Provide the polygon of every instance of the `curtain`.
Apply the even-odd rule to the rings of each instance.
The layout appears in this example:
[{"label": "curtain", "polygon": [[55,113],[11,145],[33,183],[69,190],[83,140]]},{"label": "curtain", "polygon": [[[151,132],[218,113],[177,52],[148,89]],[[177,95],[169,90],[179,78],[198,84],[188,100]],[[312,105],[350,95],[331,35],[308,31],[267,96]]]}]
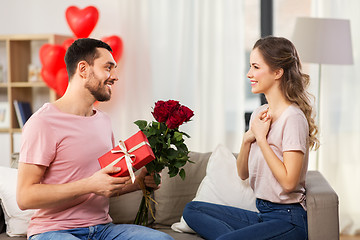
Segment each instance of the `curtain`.
[{"label": "curtain", "polygon": [[360,16],[358,12],[360,8],[360,1],[356,0],[341,1],[337,0],[315,0],[313,5],[315,16],[320,17],[331,18],[350,19],[354,64],[346,66],[326,65],[322,65],[322,83],[321,120],[320,124],[321,130],[321,142],[319,168],[328,180],[339,196],[340,214],[340,232],[346,234],[354,234],[360,232],[360,207],[358,200],[360,197],[360,190],[359,186],[360,178],[360,160],[359,156],[360,136],[360,110],[359,106],[360,102],[360,33],[358,30],[360,26]]},{"label": "curtain", "polygon": [[154,103],[158,100],[174,99],[194,110],[195,115],[191,121],[181,126],[181,130],[186,132],[192,137],[185,142],[190,150],[203,152],[212,150],[219,144],[224,144],[233,151],[239,151],[244,127],[244,99],[245,93],[244,86],[246,79],[244,68],[245,53],[243,45],[243,1],[233,0],[180,0],[176,1],[160,0],[123,0],[119,2],[121,36],[125,45],[123,58],[119,65],[119,80],[114,87],[113,99],[108,103],[100,104],[100,108],[105,109],[111,116],[116,139],[125,139],[138,130],[133,123],[137,119],[153,120],[151,113]]}]

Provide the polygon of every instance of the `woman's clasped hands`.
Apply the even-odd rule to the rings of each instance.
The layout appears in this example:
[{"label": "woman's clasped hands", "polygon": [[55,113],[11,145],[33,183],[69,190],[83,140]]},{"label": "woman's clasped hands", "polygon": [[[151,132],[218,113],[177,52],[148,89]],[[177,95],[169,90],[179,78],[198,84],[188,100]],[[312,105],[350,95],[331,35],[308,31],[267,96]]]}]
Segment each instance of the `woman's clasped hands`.
[{"label": "woman's clasped hands", "polygon": [[262,111],[253,119],[250,130],[252,132],[254,139],[254,141],[266,140],[266,138],[270,128],[272,118],[269,112],[269,108],[268,108],[263,111]]}]

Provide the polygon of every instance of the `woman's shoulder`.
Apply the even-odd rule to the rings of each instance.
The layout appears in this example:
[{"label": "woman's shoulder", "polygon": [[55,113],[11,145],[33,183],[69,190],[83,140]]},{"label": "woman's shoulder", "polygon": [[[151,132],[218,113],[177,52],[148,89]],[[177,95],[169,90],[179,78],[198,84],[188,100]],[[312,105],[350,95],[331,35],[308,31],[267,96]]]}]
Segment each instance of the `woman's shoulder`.
[{"label": "woman's shoulder", "polygon": [[291,104],[286,110],[283,117],[283,120],[286,125],[295,126],[300,127],[298,126],[303,126],[304,128],[308,128],[308,122],[306,117],[304,113],[300,108],[300,107],[295,104]]},{"label": "woman's shoulder", "polygon": [[294,116],[292,117],[297,117],[295,116],[302,118],[306,120],[306,117],[304,113],[300,108],[299,106],[295,104],[291,104],[288,108],[286,112],[289,117]]}]

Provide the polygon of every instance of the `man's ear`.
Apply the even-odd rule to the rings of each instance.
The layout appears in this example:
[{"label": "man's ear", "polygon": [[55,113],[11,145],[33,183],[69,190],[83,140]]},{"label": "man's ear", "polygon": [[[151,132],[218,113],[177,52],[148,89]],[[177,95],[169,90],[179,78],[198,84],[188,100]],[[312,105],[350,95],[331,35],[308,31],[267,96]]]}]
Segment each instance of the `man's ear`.
[{"label": "man's ear", "polygon": [[79,74],[82,78],[86,78],[88,74],[89,66],[89,64],[85,61],[80,61],[77,66],[77,70]]},{"label": "man's ear", "polygon": [[284,70],[282,68],[278,68],[280,69],[275,70],[275,79],[277,80],[281,79],[284,73]]}]

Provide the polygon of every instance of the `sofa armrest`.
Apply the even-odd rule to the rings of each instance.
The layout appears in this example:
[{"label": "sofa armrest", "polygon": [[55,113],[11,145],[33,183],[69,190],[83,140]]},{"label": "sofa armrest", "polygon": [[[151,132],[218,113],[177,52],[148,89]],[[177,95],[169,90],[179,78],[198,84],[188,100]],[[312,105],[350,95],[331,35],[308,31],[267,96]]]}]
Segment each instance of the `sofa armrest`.
[{"label": "sofa armrest", "polygon": [[338,196],[320,172],[316,171],[308,171],[306,179],[306,199],[308,222],[308,232],[309,240],[328,239],[326,240],[339,239],[339,220],[338,207],[339,203]]}]

